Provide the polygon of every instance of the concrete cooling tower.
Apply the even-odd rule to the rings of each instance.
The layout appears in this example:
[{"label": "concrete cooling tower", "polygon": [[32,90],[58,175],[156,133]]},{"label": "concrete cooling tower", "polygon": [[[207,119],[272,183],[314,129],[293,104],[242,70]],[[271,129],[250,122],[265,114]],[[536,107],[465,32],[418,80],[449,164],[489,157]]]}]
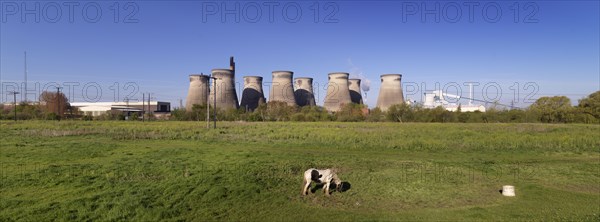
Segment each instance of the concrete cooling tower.
[{"label": "concrete cooling tower", "polygon": [[361,79],[349,79],[349,85],[350,97],[352,102],[358,104],[363,104],[362,96],[361,91]]},{"label": "concrete cooling tower", "polygon": [[350,96],[348,79],[349,75],[348,73],[336,72],[338,73],[330,73],[328,76],[329,82],[327,88],[327,94],[325,98],[324,105],[325,109],[331,112],[335,112],[339,111],[344,104],[348,104],[352,102]]},{"label": "concrete cooling tower", "polygon": [[296,105],[292,81],[293,76],[293,72],[289,71],[272,71],[272,80],[273,82],[271,88],[269,101],[277,101],[284,102],[291,106]]},{"label": "concrete cooling tower", "polygon": [[313,78],[305,77],[301,77],[299,78],[295,78],[294,80],[295,84],[295,88],[294,95],[298,106],[314,106],[316,105],[315,100],[313,89]]},{"label": "concrete cooling tower", "polygon": [[390,106],[404,103],[401,80],[402,74],[385,74],[381,76],[381,85],[377,102],[377,107],[383,111],[387,111]]},{"label": "concrete cooling tower", "polygon": [[189,75],[190,84],[186,101],[186,112],[191,112],[194,104],[205,106],[209,95],[209,86],[208,88],[209,81],[209,77],[205,75]]},{"label": "concrete cooling tower", "polygon": [[217,79],[215,80],[216,84],[216,88],[210,92],[210,105],[213,106],[215,93],[216,93],[216,107],[219,109],[235,109],[239,108],[237,95],[236,93],[234,75],[232,69],[212,69],[212,77]]},{"label": "concrete cooling tower", "polygon": [[242,93],[242,97],[240,107],[247,110],[252,111],[256,109],[261,103],[265,103],[265,101],[262,84],[263,77],[257,76],[244,76],[244,89]]}]

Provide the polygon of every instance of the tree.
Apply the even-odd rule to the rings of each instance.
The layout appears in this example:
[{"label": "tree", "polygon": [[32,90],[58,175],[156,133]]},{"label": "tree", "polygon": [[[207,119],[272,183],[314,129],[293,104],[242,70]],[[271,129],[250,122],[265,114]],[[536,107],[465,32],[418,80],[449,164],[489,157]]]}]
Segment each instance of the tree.
[{"label": "tree", "polygon": [[39,99],[39,100],[44,108],[45,113],[55,113],[57,117],[63,117],[65,112],[67,111],[70,105],[69,105],[67,97],[61,92],[60,93],[54,92],[45,91],[40,94]]},{"label": "tree", "polygon": [[[17,111],[18,119],[24,120],[27,119],[42,119],[47,118],[47,117],[44,111],[40,105],[33,105],[26,102],[21,102],[17,107]],[[10,115],[11,119],[14,114],[14,109],[10,109]]]},{"label": "tree", "polygon": [[343,105],[339,111],[335,113],[337,122],[338,121],[345,122],[351,122],[364,121],[365,119],[366,113],[363,112],[364,105],[352,103],[348,103],[350,104],[343,104]]},{"label": "tree", "polygon": [[600,91],[597,91],[580,100],[578,105],[577,108],[579,110],[583,113],[590,115],[596,118],[596,119],[600,119]]},{"label": "tree", "polygon": [[380,108],[377,107],[371,110],[370,111],[366,119],[366,121],[371,122],[379,122],[384,121],[385,116],[383,112],[382,112]]},{"label": "tree", "polygon": [[386,114],[386,116],[389,121],[400,122],[407,122],[412,120],[414,113],[410,106],[411,105],[405,104],[407,103],[403,103],[401,104],[397,104],[390,107],[389,108]]},{"label": "tree", "polygon": [[292,115],[292,114],[296,112],[296,107],[294,106],[290,106],[285,102],[275,101],[271,101],[267,103],[266,112],[267,120],[281,121],[285,121],[290,119]]},{"label": "tree", "polygon": [[183,108],[175,108],[175,109],[171,111],[171,116],[173,120],[177,120],[180,121],[185,120],[189,120],[187,119],[186,110]]},{"label": "tree", "polygon": [[538,114],[538,117],[541,122],[550,123],[565,123],[573,121],[574,117],[574,109],[571,105],[570,99],[565,96],[556,96],[552,97],[542,97],[538,99],[535,103],[530,106],[530,110]]},{"label": "tree", "polygon": [[428,122],[444,122],[444,118],[446,110],[441,106],[437,106],[436,108],[428,110],[428,114],[429,118],[428,117]]},{"label": "tree", "polygon": [[[196,121],[205,121],[206,119],[206,113],[207,113],[205,105],[194,104],[192,105],[192,109],[189,114],[188,112],[187,115],[189,115],[189,119]],[[212,109],[211,111],[213,111]]]}]

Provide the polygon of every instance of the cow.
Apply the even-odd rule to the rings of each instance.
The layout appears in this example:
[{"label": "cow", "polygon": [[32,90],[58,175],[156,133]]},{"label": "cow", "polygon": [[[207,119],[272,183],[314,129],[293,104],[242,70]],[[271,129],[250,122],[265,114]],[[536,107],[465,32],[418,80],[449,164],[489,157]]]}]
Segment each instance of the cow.
[{"label": "cow", "polygon": [[311,181],[317,184],[324,184],[323,190],[326,195],[330,196],[330,184],[333,182],[336,186],[336,190],[341,191],[342,184],[341,186],[342,181],[338,177],[334,169],[318,169],[312,168],[305,171],[304,175],[302,195],[308,195],[308,188],[310,187]]}]

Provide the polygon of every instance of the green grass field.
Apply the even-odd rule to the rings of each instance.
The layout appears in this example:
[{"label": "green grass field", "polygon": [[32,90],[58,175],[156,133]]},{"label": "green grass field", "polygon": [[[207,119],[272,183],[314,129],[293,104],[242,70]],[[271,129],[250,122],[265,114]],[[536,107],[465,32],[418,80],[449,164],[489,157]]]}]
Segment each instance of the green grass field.
[{"label": "green grass field", "polygon": [[[0,124],[0,221],[13,220],[41,221],[52,220],[134,220],[138,221],[179,220],[289,221],[408,220],[600,220],[600,125],[494,124],[354,123],[244,123],[238,122],[220,123],[217,130],[207,130],[203,122],[59,122],[29,121],[16,123],[3,120]],[[310,167],[324,168],[337,167],[341,180],[351,183],[351,189],[343,193],[335,192],[329,198],[320,191],[301,197],[302,174]],[[515,185],[517,197],[503,197],[499,191],[503,185]]]}]

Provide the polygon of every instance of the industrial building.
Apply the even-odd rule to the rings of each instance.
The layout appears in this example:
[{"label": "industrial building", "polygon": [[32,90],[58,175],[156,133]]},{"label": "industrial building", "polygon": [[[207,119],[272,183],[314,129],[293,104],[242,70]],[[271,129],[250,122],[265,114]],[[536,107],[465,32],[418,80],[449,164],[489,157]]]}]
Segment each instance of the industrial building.
[{"label": "industrial building", "polygon": [[[186,111],[188,112],[192,111],[193,105],[200,105],[204,106],[208,102],[211,107],[215,105],[220,109],[239,109],[239,104],[235,86],[235,65],[234,58],[233,55],[230,59],[230,69],[213,69],[210,76],[202,74],[198,75],[190,75],[189,80],[190,80],[190,84],[186,101]],[[211,79],[213,80],[211,85]]]},{"label": "industrial building", "polygon": [[[485,106],[481,105],[473,104],[472,91],[470,93],[470,98],[466,98],[470,101],[465,105],[455,102],[457,102],[464,97],[456,95],[441,92],[443,90],[435,90],[433,91],[429,91],[425,93],[425,100],[423,104],[423,108],[435,108],[440,106],[449,111],[453,112],[458,111],[459,106],[461,112],[473,112],[477,111],[481,112],[485,112],[486,110]],[[450,102],[445,98],[452,98]]]},{"label": "industrial building", "polygon": [[144,113],[148,113],[152,114],[156,116],[161,116],[168,115],[171,110],[171,106],[169,102],[154,101],[146,102],[137,101],[135,102],[130,101],[128,102],[71,102],[70,105],[77,108],[86,115],[95,116],[99,116],[104,114],[110,111],[118,111],[122,112],[128,116],[128,114],[137,113],[139,114]]},{"label": "industrial building", "polygon": [[[263,76],[243,76],[244,85],[240,104],[237,96],[235,84],[235,66],[234,57],[230,57],[230,69],[213,69],[210,75],[189,75],[190,84],[185,108],[189,112],[195,104],[204,105],[208,102],[209,106],[215,106],[220,109],[237,109],[241,107],[249,111],[253,111],[262,103],[267,103],[263,89]],[[294,73],[290,71],[272,71],[272,84],[270,88],[269,101],[276,101],[283,102],[291,106],[316,106],[315,93],[313,87],[313,78],[305,77],[293,78]],[[328,82],[326,95],[322,106],[329,112],[337,112],[347,103],[364,104],[364,98],[362,94],[361,79],[349,79],[349,73],[343,72],[328,73]],[[401,78],[402,74],[385,74],[381,77],[381,85],[376,106],[386,112],[390,106],[404,103],[404,99]],[[442,98],[449,95],[435,92],[426,96],[425,107],[435,107],[441,104],[449,110],[455,110],[459,107],[447,102]],[[484,106],[473,106],[469,105],[460,107],[463,111],[480,110],[485,110]],[[365,91],[369,90],[367,83]]]}]

